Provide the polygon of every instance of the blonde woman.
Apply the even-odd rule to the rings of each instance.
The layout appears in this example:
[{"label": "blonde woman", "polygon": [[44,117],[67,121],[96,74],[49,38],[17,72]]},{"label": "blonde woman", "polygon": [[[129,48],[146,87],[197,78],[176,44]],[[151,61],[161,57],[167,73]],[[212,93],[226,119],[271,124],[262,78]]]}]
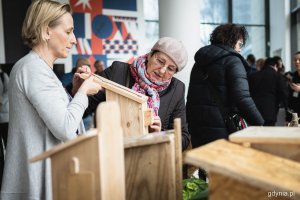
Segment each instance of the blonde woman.
[{"label": "blonde woman", "polygon": [[32,50],[15,64],[10,75],[9,99],[10,107],[10,112],[8,140],[5,164],[1,192],[1,200],[24,200],[28,199],[35,200],[52,200],[50,165],[49,161],[42,161],[30,164],[29,159],[58,144],[76,137],[78,133],[84,132],[83,127],[81,122],[83,114],[88,105],[88,99],[87,95],[95,94],[101,87],[95,84],[92,77],[84,81],[72,100],[69,97],[61,83],[53,72],[53,64],[56,59],[61,58],[66,58],[73,45],[77,43],[73,32],[74,28],[73,19],[71,13],[71,9],[69,5],[47,0],[33,1],[27,12],[22,29],[22,36],[24,41]]}]

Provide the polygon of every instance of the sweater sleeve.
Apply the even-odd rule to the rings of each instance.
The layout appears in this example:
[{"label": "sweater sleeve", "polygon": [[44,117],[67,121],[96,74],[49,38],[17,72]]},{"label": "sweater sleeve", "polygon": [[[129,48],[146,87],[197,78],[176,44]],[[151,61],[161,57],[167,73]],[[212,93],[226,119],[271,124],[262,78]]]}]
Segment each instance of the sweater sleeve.
[{"label": "sweater sleeve", "polygon": [[82,93],[78,92],[70,102],[69,98],[66,92],[62,86],[58,81],[55,76],[52,70],[42,62],[34,61],[27,66],[22,69],[23,71],[20,75],[19,80],[25,92],[27,97],[32,104],[34,108],[38,114],[42,119],[53,135],[58,139],[64,141],[71,139],[76,137],[76,131],[82,119],[83,114],[88,105],[88,99],[86,95]]}]

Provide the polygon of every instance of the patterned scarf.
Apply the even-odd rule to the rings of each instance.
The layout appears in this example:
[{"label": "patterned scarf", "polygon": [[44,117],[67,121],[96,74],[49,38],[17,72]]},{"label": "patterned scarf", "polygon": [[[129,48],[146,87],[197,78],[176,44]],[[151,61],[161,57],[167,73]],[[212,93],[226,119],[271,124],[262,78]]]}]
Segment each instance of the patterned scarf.
[{"label": "patterned scarf", "polygon": [[155,116],[158,116],[158,112],[160,105],[160,98],[158,92],[165,90],[169,85],[171,81],[171,79],[166,81],[161,82],[159,81],[152,81],[146,71],[146,66],[147,58],[148,54],[147,54],[137,58],[134,62],[130,67],[130,71],[135,81],[135,83],[132,88],[135,91],[148,96],[148,101],[147,103],[149,108],[153,108]]}]

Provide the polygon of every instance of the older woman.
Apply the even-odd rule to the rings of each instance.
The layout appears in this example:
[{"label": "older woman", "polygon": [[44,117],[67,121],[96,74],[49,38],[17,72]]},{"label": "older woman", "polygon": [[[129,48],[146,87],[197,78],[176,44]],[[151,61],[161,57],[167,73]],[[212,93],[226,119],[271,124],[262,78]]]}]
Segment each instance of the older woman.
[{"label": "older woman", "polygon": [[[189,143],[189,136],[187,128],[185,109],[185,100],[184,96],[185,92],[185,85],[177,79],[173,77],[174,74],[182,70],[185,66],[187,62],[187,53],[182,43],[175,39],[168,37],[159,39],[148,54],[140,56],[131,64],[116,61],[102,73],[102,76],[111,80],[148,96],[148,107],[152,108],[156,116],[154,122],[150,127],[150,132],[158,131],[162,130],[173,129],[173,122],[174,118],[181,118],[182,124],[182,148],[186,149]],[[100,91],[99,93],[89,98],[89,106],[86,112],[94,112],[99,103],[105,100],[105,95],[103,91]],[[73,81],[74,83],[73,91],[76,91],[77,85],[80,85],[80,81]]]},{"label": "older woman", "polygon": [[[195,63],[191,72],[190,82],[187,100],[187,118],[193,147],[197,147],[221,138],[228,138],[229,133],[225,126],[224,120],[215,99],[214,95],[207,82],[212,85],[224,106],[225,112],[238,111],[243,116],[250,125],[263,125],[264,121],[261,115],[257,109],[250,95],[246,72],[248,65],[244,58],[240,55],[241,49],[245,44],[247,39],[248,34],[244,26],[233,24],[225,24],[217,27],[212,33],[210,37],[211,45],[200,48],[195,55]],[[207,79],[203,77],[204,73]]]},{"label": "older woman", "polygon": [[45,0],[33,1],[27,12],[22,29],[22,36],[25,42],[32,50],[15,64],[11,72],[9,92],[10,114],[8,140],[4,173],[1,191],[1,200],[8,200],[41,199],[48,200],[52,199],[50,167],[49,161],[43,161],[31,164],[27,161],[31,158],[45,151],[62,142],[76,137],[78,132],[80,133],[84,131],[80,126],[83,114],[88,105],[88,99],[87,95],[95,94],[101,87],[93,82],[92,77],[84,81],[72,100],[71,100],[53,71],[53,63],[58,58],[66,58],[70,50],[76,41],[73,31],[74,27],[70,6],[67,4],[62,4],[55,1]]}]

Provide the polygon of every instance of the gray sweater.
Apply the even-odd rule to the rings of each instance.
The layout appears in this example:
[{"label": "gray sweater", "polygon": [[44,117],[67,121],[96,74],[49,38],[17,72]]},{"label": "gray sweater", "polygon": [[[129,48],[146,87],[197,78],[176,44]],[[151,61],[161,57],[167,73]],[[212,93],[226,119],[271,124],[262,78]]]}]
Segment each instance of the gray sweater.
[{"label": "gray sweater", "polygon": [[80,126],[83,114],[88,105],[88,99],[86,95],[82,93],[77,93],[71,101],[52,69],[33,51],[31,52],[18,61],[13,68],[11,73],[9,87],[9,95],[10,111],[8,141],[1,193],[1,200],[41,200],[52,200],[51,175],[50,160],[31,163],[28,162],[29,159],[45,151],[50,149],[56,145],[76,137],[76,132]]}]

